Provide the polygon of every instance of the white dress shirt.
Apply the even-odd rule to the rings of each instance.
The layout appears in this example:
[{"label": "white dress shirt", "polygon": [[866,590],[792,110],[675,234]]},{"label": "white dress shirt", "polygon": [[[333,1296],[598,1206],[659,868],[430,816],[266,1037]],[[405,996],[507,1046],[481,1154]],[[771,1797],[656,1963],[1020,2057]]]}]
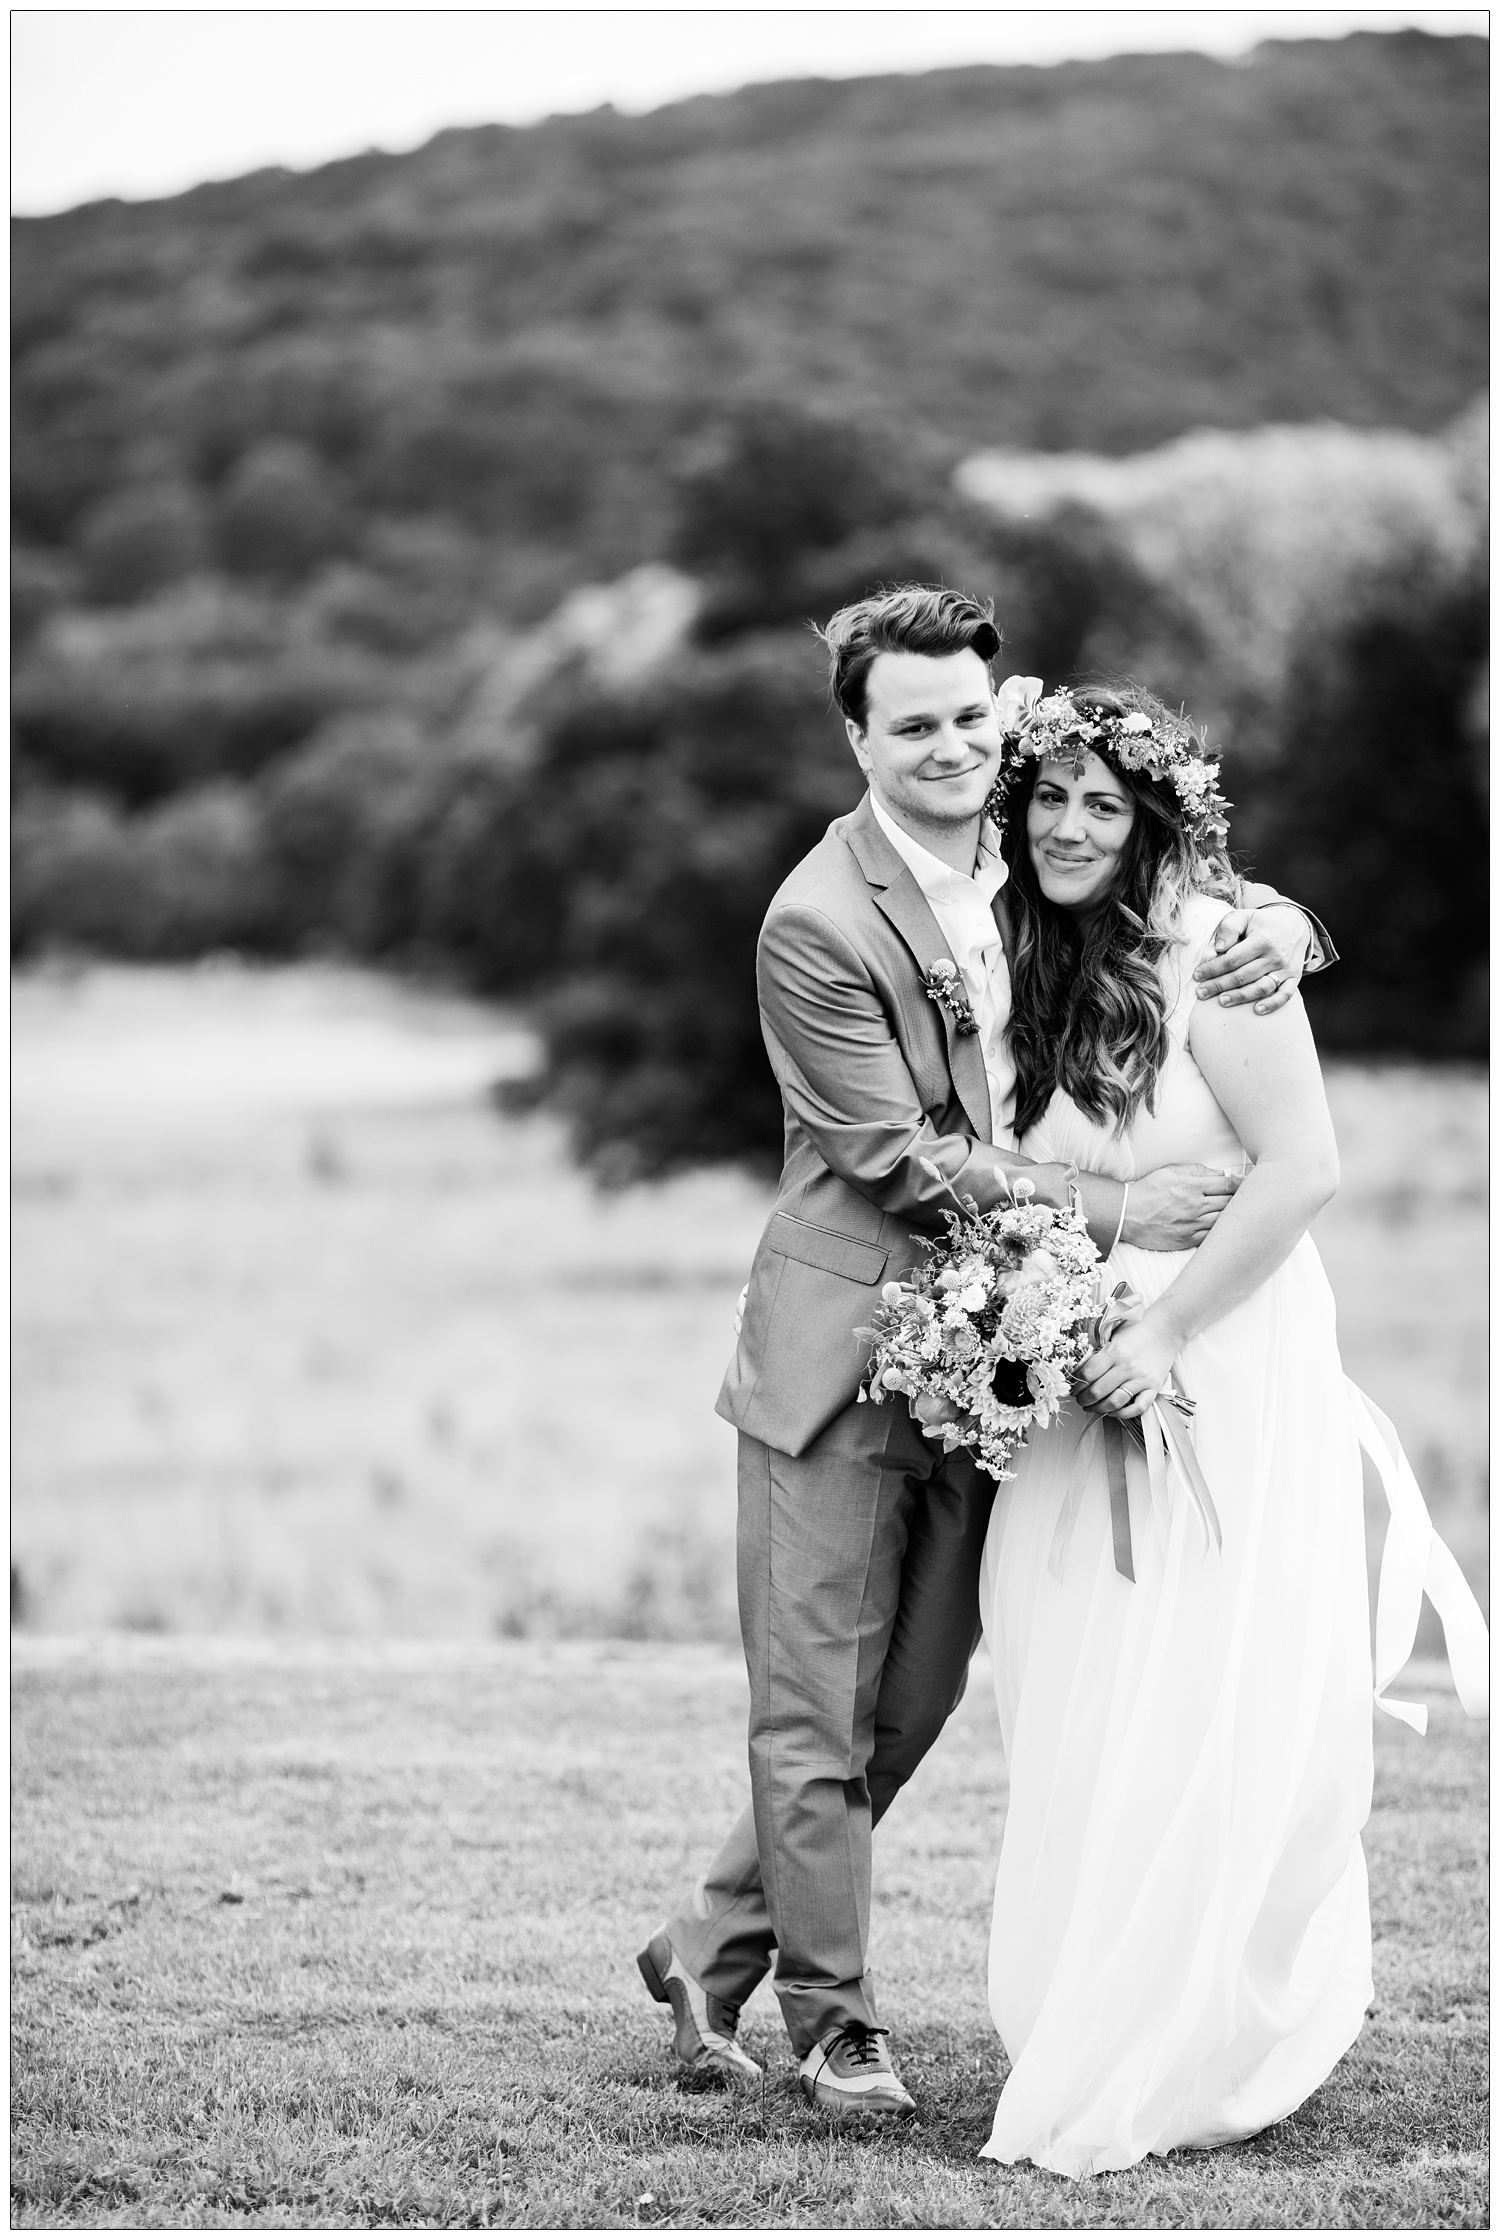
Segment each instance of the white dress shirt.
[{"label": "white dress shirt", "polygon": [[987,817],[982,821],[973,875],[957,872],[926,849],[896,823],[872,792],[871,805],[878,824],[918,881],[961,975],[975,1014],[989,1088],[992,1141],[1011,1144],[1015,1074],[1006,1034],[1011,1010],[1010,980],[1001,936],[993,914],[993,899],[1008,879],[1008,867],[1001,857],[998,831]]}]

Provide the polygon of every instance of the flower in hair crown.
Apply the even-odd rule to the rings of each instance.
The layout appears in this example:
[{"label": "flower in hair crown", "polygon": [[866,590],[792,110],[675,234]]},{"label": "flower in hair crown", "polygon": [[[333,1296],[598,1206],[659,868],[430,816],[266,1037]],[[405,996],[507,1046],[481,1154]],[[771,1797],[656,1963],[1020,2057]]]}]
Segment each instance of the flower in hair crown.
[{"label": "flower in hair crown", "polygon": [[1172,785],[1190,833],[1208,845],[1222,845],[1228,830],[1226,813],[1230,805],[1218,788],[1220,765],[1185,718],[1135,709],[1116,714],[1060,688],[1044,697],[1039,679],[1011,678],[998,689],[997,702],[1004,737],[1000,771],[986,807],[997,822],[1003,817],[1009,796],[1029,762],[1046,760],[1073,761],[1093,750],[1118,767]]}]

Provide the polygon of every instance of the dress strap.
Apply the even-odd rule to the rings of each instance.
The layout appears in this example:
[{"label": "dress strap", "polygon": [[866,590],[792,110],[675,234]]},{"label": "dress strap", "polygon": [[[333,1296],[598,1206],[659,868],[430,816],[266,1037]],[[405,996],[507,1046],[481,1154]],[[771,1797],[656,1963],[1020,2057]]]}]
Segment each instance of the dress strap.
[{"label": "dress strap", "polygon": [[1423,1591],[1439,1613],[1457,1695],[1469,1717],[1484,1717],[1488,1709],[1488,1635],[1482,1612],[1455,1559],[1434,1528],[1424,1500],[1393,1425],[1352,1381],[1345,1379],[1352,1420],[1361,1447],[1374,1464],[1390,1508],[1390,1521],[1380,1567],[1375,1623],[1375,1703],[1420,1733],[1426,1733],[1428,1713],[1424,1705],[1390,1698],[1384,1693],[1413,1653]]}]

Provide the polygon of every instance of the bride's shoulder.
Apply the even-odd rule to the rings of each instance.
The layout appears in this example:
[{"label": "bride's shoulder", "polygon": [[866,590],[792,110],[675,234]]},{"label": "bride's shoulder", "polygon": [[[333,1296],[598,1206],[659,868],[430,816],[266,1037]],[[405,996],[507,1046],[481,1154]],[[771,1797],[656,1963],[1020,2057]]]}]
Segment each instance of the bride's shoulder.
[{"label": "bride's shoulder", "polygon": [[1223,918],[1235,905],[1222,897],[1206,893],[1194,893],[1186,898],[1182,908],[1178,928],[1182,945],[1190,950],[1206,946]]},{"label": "bride's shoulder", "polygon": [[1177,943],[1164,957],[1159,968],[1171,1023],[1183,1027],[1191,1009],[1192,975],[1210,947],[1221,920],[1235,906],[1228,900],[1211,894],[1195,893],[1185,899],[1176,923]]}]

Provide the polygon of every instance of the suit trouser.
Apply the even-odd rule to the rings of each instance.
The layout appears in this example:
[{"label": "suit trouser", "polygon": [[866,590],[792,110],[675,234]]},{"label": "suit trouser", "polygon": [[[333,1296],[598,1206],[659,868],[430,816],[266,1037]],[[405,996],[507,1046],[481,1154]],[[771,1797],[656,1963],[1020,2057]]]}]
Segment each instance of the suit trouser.
[{"label": "suit trouser", "polygon": [[948,1456],[920,1435],[903,1401],[879,1405],[851,1403],[799,1458],[739,1435],[738,1579],[740,1612],[751,1690],[749,1747],[752,1805],[736,1822],[706,1874],[669,1920],[671,1943],[696,1981],[732,2006],[742,2004],[776,1959],[775,1989],[798,2056],[840,2022],[877,2020],[867,1968],[872,1829],[931,1745],[960,1698],[979,1633],[978,1575],[995,1486],[964,1453]]}]

